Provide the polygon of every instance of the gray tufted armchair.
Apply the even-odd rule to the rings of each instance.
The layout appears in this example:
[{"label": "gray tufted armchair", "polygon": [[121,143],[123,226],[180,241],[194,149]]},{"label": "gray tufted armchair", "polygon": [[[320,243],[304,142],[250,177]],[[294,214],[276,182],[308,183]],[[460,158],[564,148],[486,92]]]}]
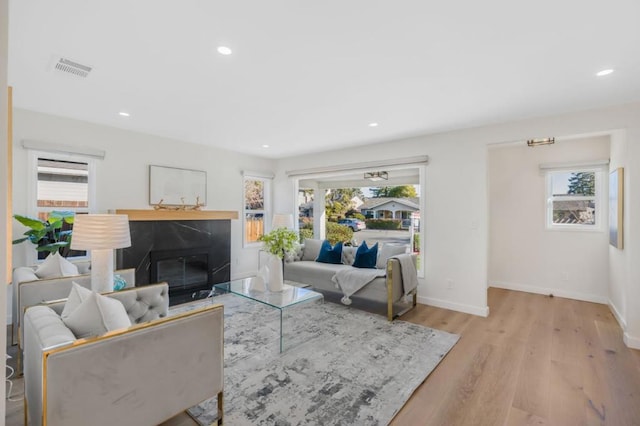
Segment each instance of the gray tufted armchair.
[{"label": "gray tufted armchair", "polygon": [[25,359],[24,363],[26,420],[29,425],[112,425],[119,424],[156,425],[205,400],[218,395],[219,423],[222,419],[223,361],[223,306],[201,301],[201,307],[173,316],[168,315],[168,284],[162,283],[105,294],[122,302],[133,325],[128,328],[109,332],[101,336],[76,340],[59,316],[64,306],[64,301],[27,308],[24,318]]}]

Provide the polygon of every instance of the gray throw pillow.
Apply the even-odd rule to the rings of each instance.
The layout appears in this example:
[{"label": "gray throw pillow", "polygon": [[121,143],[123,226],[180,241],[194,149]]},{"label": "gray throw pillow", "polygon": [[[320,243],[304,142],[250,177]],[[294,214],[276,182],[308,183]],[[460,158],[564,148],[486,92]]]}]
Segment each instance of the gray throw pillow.
[{"label": "gray throw pillow", "polygon": [[323,241],[319,239],[305,239],[304,244],[304,249],[302,259],[304,261],[315,261],[319,254]]}]

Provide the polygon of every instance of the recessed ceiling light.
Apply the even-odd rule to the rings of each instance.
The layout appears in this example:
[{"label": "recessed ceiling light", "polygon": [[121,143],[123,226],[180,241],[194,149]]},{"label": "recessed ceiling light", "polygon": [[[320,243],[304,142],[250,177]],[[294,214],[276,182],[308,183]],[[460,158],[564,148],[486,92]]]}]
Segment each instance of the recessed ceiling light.
[{"label": "recessed ceiling light", "polygon": [[369,122],[369,127],[377,127],[378,125],[378,123],[376,122],[371,122],[370,124]]},{"label": "recessed ceiling light", "polygon": [[230,55],[232,54],[232,50],[228,47],[224,46],[219,46],[217,49],[218,53],[222,54],[223,55]]},{"label": "recessed ceiling light", "polygon": [[118,115],[125,117],[130,117],[130,114],[126,112],[122,111],[118,113],[120,114]]},{"label": "recessed ceiling light", "polygon": [[263,143],[262,148],[268,148],[271,147],[267,144],[264,144]]},{"label": "recessed ceiling light", "polygon": [[599,76],[599,77],[608,75],[614,72],[614,70],[612,69],[607,69],[599,71],[596,75]]}]

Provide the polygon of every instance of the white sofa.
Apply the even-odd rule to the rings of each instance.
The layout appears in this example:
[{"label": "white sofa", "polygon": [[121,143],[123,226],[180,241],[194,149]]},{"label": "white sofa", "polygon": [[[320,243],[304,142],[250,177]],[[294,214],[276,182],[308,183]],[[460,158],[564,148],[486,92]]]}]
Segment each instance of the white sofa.
[{"label": "white sofa", "polygon": [[207,399],[218,396],[219,424],[222,420],[223,363],[223,306],[212,304],[173,316],[168,316],[168,285],[164,283],[123,290],[106,295],[121,301],[133,325],[128,328],[112,331],[100,336],[77,340],[59,316],[64,306],[64,302],[29,307],[24,318],[25,360],[25,403],[28,425],[68,426],[79,425],[156,425]]},{"label": "white sofa", "polygon": [[[301,245],[296,252],[287,258],[284,267],[284,279],[308,285],[325,296],[327,301],[339,302],[344,295],[332,280],[338,270],[354,268],[353,264],[357,247],[343,247],[342,258],[342,264],[333,264],[316,262],[320,240],[310,240],[313,246],[309,252],[309,240],[305,240],[305,244]],[[381,308],[385,310],[388,320],[391,321],[416,306],[417,300],[417,290],[411,293],[412,300],[408,305],[402,301],[405,292],[400,267],[399,261],[392,257],[388,258],[378,259],[378,266],[386,270],[385,276],[376,278],[371,282],[352,296],[354,307],[371,308]],[[415,266],[416,256],[412,255]]]}]

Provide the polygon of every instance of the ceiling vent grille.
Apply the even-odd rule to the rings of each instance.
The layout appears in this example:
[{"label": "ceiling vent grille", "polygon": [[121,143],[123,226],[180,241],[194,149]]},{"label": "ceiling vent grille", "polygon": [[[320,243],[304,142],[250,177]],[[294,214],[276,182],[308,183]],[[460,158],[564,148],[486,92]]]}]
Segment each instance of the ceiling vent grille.
[{"label": "ceiling vent grille", "polygon": [[92,67],[85,65],[79,63],[62,57],[59,57],[55,63],[54,69],[58,71],[74,75],[82,78],[86,78],[92,70]]}]

